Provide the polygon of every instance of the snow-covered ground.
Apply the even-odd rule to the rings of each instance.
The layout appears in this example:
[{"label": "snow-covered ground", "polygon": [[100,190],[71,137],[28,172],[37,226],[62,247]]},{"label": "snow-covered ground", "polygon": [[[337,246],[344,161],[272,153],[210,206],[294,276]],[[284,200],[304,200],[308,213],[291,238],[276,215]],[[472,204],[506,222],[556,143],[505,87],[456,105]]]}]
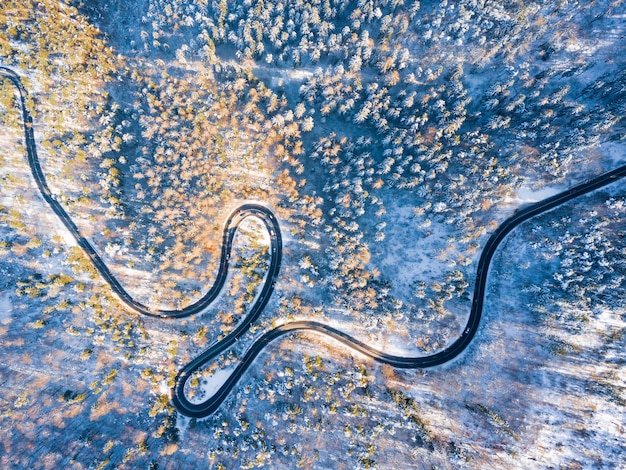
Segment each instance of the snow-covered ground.
[{"label": "snow-covered ground", "polygon": [[205,401],[215,394],[226,381],[230,375],[234,372],[236,365],[222,368],[217,369],[213,374],[200,378],[198,386],[194,388],[194,394],[190,401],[193,403],[201,403]]}]

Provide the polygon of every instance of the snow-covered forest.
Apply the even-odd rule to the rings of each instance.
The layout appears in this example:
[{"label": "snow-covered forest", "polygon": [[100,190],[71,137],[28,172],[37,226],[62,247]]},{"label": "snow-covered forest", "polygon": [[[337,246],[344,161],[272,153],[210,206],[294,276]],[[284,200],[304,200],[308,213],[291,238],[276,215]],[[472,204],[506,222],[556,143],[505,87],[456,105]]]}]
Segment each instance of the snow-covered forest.
[{"label": "snow-covered forest", "polygon": [[[255,338],[277,325],[296,320],[314,320],[339,329],[379,349],[398,355],[427,355],[442,349],[460,335],[470,310],[478,260],[489,235],[517,209],[626,163],[626,5],[620,0],[453,1],[227,0],[4,0],[0,5],[0,65],[18,72],[27,91],[40,161],[52,192],[133,298],[155,308],[181,308],[199,299],[217,275],[224,221],[235,207],[252,200],[273,209],[284,237],[281,273],[268,307],[233,349],[193,377],[189,393],[197,398],[209,394]],[[626,456],[626,245],[626,183],[619,181],[524,223],[508,236],[492,262],[482,324],[472,345],[454,362],[428,370],[400,370],[378,364],[315,333],[291,334],[267,347],[216,413],[201,421],[180,416],[170,403],[169,392],[178,370],[206,347],[233,331],[248,311],[268,269],[270,235],[261,223],[249,218],[237,232],[226,288],[210,310],[181,320],[150,318],[133,313],[116,297],[39,194],[28,165],[18,100],[10,80],[0,79],[0,468],[620,468]]]}]

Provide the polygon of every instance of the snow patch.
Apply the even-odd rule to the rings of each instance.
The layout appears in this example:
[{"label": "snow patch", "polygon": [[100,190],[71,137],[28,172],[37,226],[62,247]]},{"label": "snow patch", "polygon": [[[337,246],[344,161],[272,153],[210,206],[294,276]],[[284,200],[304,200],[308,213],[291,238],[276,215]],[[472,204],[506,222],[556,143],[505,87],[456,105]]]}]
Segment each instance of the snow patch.
[{"label": "snow patch", "polygon": [[10,298],[10,294],[6,293],[0,296],[0,321],[4,322],[5,320],[9,319],[13,310],[12,304]]},{"label": "snow patch", "polygon": [[199,385],[196,389],[196,393],[194,397],[189,399],[192,403],[196,404],[203,403],[217,392],[234,372],[237,366],[231,366],[216,370],[212,376],[208,377],[202,378]]},{"label": "snow patch", "polygon": [[557,194],[564,190],[561,188],[550,187],[546,187],[539,189],[534,189],[526,186],[519,189],[516,195],[516,200],[521,203],[531,203],[540,201],[548,198]]}]

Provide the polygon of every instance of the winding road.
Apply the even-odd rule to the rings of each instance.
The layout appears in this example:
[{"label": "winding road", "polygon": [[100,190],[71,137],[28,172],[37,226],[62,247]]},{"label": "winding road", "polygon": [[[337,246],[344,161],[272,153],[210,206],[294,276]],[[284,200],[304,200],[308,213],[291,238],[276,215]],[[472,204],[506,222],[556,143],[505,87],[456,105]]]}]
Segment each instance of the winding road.
[{"label": "winding road", "polygon": [[258,204],[245,204],[235,210],[225,222],[219,271],[214,284],[202,298],[193,304],[178,310],[154,310],[134,300],[112,274],[94,248],[81,234],[67,213],[56,200],[48,187],[37,155],[33,129],[33,121],[26,105],[27,94],[18,75],[7,67],[0,67],[0,76],[6,77],[15,85],[20,99],[28,160],[31,171],[42,196],[72,235],[98,271],[119,297],[130,309],[145,315],[168,318],[179,318],[201,312],[210,306],[221,290],[226,280],[232,243],[238,226],[246,217],[256,217],[264,223],[271,240],[271,262],[264,284],[247,316],[238,327],[224,338],[211,346],[180,370],[171,393],[172,402],[178,411],[187,416],[199,418],[209,416],[217,410],[247,369],[266,346],[277,338],[295,331],[312,331],[324,334],[357,351],[377,361],[399,368],[428,368],[446,363],[460,355],[469,345],[477,332],[481,318],[490,263],[499,245],[514,228],[533,217],[553,209],[571,200],[612,183],[626,176],[626,165],[596,177],[537,203],[523,207],[501,224],[487,241],[478,263],[473,300],[467,323],[461,335],[452,343],[444,349],[428,356],[410,357],[391,355],[378,350],[351,336],[327,325],[311,321],[299,321],[283,324],[263,334],[251,345],[227,379],[213,395],[201,403],[193,403],[186,397],[185,386],[194,373],[213,360],[234,344],[240,336],[244,334],[263,311],[272,293],[279,274],[282,255],[282,239],[279,225],[273,213],[267,208]]}]

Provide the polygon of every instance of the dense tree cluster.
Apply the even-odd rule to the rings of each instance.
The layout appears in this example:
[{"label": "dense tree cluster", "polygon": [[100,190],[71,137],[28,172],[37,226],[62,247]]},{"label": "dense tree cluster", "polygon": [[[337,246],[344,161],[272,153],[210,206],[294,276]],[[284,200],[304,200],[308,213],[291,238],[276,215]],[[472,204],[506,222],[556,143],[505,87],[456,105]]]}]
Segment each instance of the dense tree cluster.
[{"label": "dense tree cluster", "polygon": [[[446,263],[459,266],[465,277],[471,276],[471,268],[465,268],[476,255],[477,244],[489,232],[490,210],[527,179],[563,178],[582,157],[582,151],[600,143],[601,135],[614,127],[625,104],[619,90],[620,76],[607,75],[581,92],[579,83],[584,83],[585,59],[577,56],[576,37],[556,35],[540,26],[547,20],[559,25],[579,26],[590,18],[575,18],[556,11],[551,4],[513,2],[505,6],[497,2],[441,2],[432,6],[413,2],[215,2],[192,4],[164,1],[143,3],[132,14],[141,26],[142,48],[135,42],[133,50],[148,57],[162,54],[184,66],[200,60],[218,73],[206,82],[206,90],[226,82],[225,88],[207,110],[226,100],[246,102],[242,113],[251,120],[227,144],[220,157],[201,157],[212,169],[228,164],[229,147],[251,131],[268,132],[284,142],[266,147],[283,166],[278,168],[278,182],[288,196],[277,203],[284,208],[298,206],[302,211],[287,216],[295,225],[291,233],[304,236],[306,227],[336,218],[334,211],[342,214],[348,234],[363,237],[362,246],[380,242],[385,253],[385,227],[390,224],[384,195],[368,208],[346,192],[375,194],[378,189],[403,195],[420,219],[417,226],[429,232],[431,224],[445,223],[461,233],[442,246]],[[182,151],[172,147],[172,137],[186,148],[197,146],[188,124],[176,129],[179,108],[171,97],[175,88],[179,100],[205,101],[197,92],[184,92],[193,80],[167,73],[160,78],[156,69],[143,87],[149,95],[135,112],[141,114],[142,140],[136,131],[131,148],[147,138],[151,142],[163,138],[163,145],[143,147],[149,166],[157,152],[172,152],[167,161]],[[314,156],[333,139],[334,164],[349,171],[352,150],[336,149],[352,145],[354,135],[363,135],[368,157],[363,159],[361,182],[353,178],[336,181],[336,174],[312,175]],[[266,70],[280,72],[285,65],[304,72],[297,98],[293,94],[294,82],[255,82],[252,74]],[[229,129],[210,118],[200,132],[220,137],[209,141],[217,154]],[[233,46],[238,60],[249,66],[244,73],[231,69]],[[164,239],[160,228],[150,244],[165,247],[176,243]],[[178,210],[165,219],[186,221],[187,212]],[[149,178],[157,192],[170,179]],[[324,129],[338,122],[342,130],[329,137]],[[197,104],[193,110],[196,124],[206,113]],[[532,63],[521,59],[530,50],[541,58]],[[177,261],[187,266],[202,258],[184,256]],[[375,213],[381,221],[355,228]],[[173,128],[171,135],[158,129],[166,119]],[[212,194],[227,195],[218,184],[209,186]],[[351,273],[350,278],[366,283],[368,275]],[[346,243],[343,255],[362,252]],[[609,95],[614,97],[609,108],[599,104]],[[311,191],[315,186],[328,194],[323,198]],[[168,175],[181,168],[162,165]],[[166,212],[178,203],[165,199]],[[105,5],[92,6],[103,16]],[[345,208],[347,203],[355,207],[352,215]],[[164,271],[176,262],[164,261]],[[179,241],[188,247],[191,236]],[[193,38],[187,43],[180,42],[182,36]],[[481,72],[488,67],[495,69],[487,75]],[[339,279],[340,285],[355,283]],[[338,183],[346,188],[337,192]],[[606,96],[596,96],[601,89]]]},{"label": "dense tree cluster", "polygon": [[[530,244],[538,259],[535,263],[552,263],[551,276],[536,280],[524,286],[525,290],[533,295],[528,304],[532,312],[549,327],[563,335],[583,333],[588,322],[604,309],[625,309],[624,298],[621,294],[626,283],[624,249],[620,242],[610,235],[615,233],[622,234],[625,228],[624,209],[626,203],[623,196],[609,198],[604,205],[595,204],[590,208],[574,214],[563,211],[558,219],[537,224],[533,233],[542,235]],[[539,273],[541,268],[534,267]]]}]

